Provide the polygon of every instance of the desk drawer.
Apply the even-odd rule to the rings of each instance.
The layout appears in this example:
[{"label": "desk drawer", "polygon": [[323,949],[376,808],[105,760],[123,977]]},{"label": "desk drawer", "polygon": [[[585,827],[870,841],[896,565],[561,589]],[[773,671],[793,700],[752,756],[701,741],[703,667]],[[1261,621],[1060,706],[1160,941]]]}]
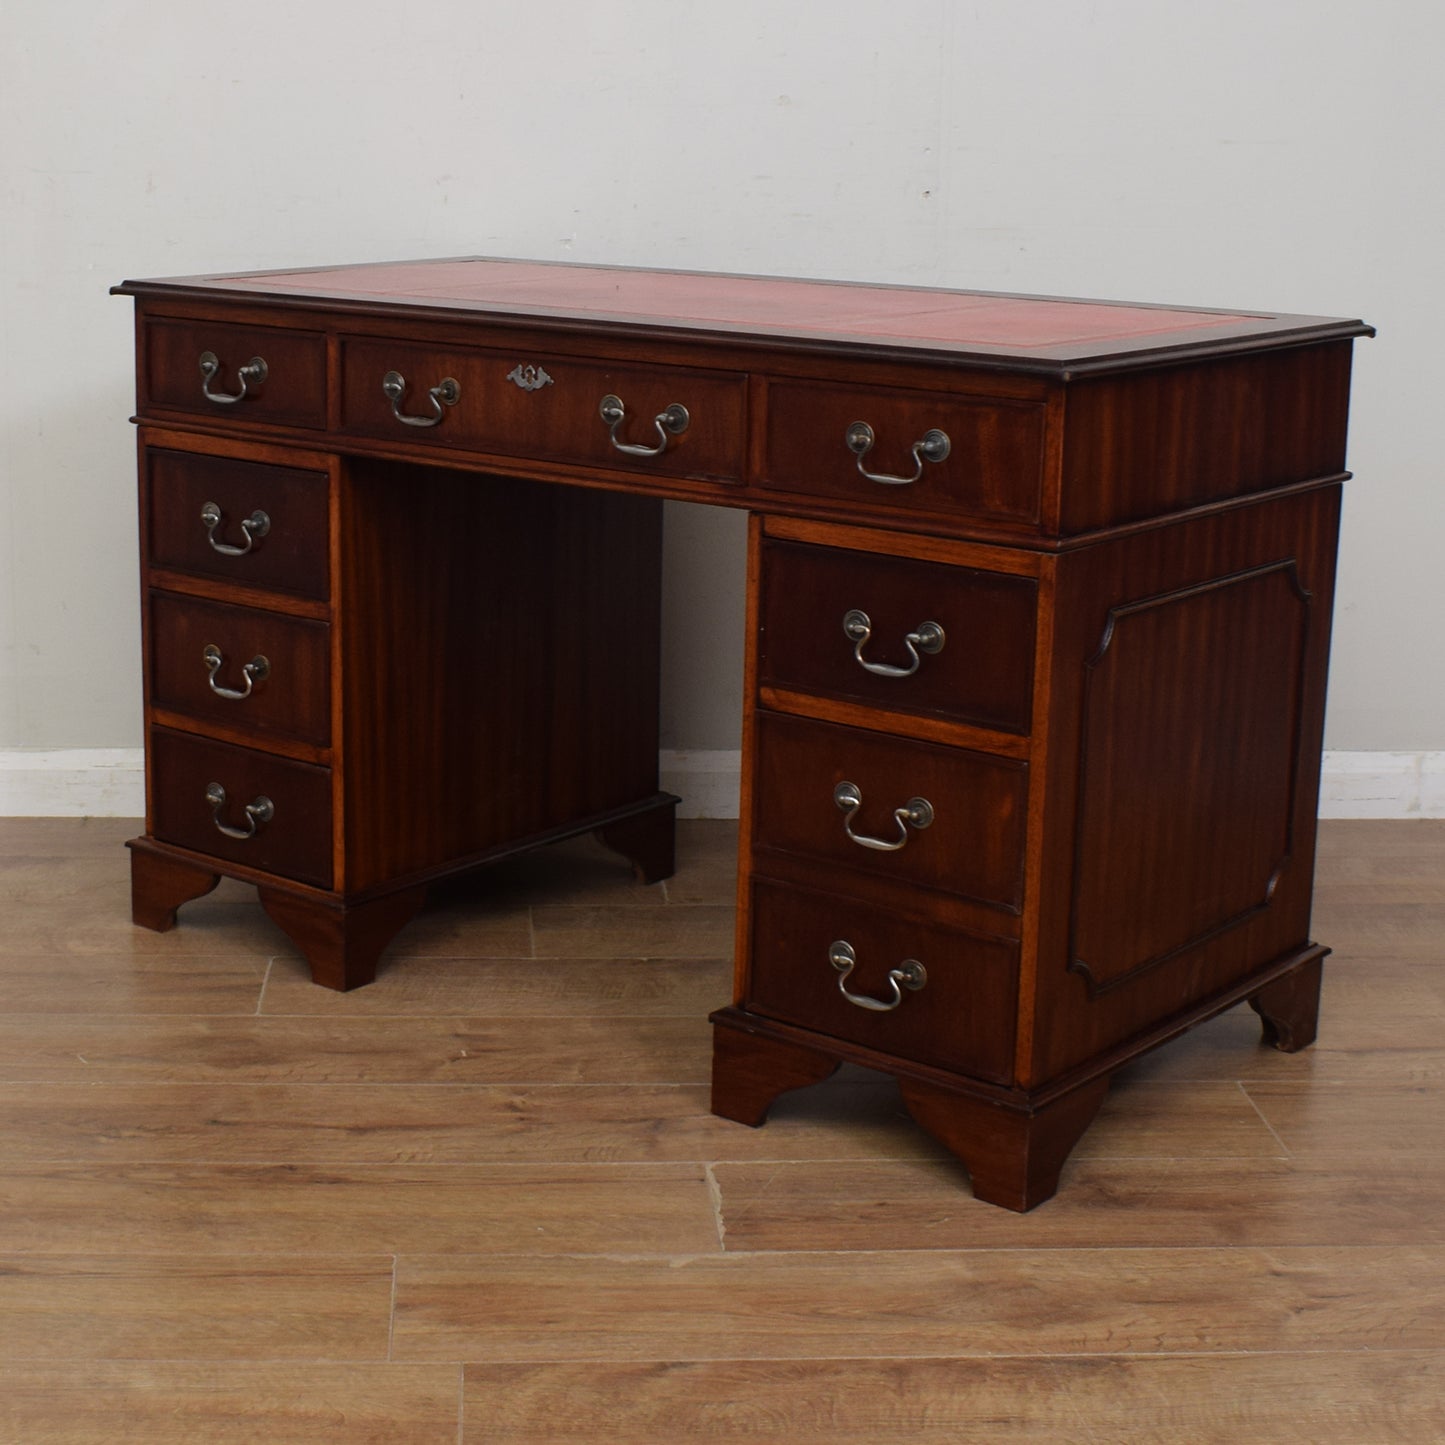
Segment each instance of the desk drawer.
[{"label": "desk drawer", "polygon": [[[331,771],[264,753],[157,728],[151,730],[149,759],[152,784],[152,834],[161,841],[323,888],[331,887]],[[265,799],[271,803],[270,816],[249,816],[246,808],[263,811]],[[224,790],[224,800],[209,793],[214,783]],[[236,832],[251,832],[238,838],[221,830],[223,826]]]},{"label": "desk drawer", "polygon": [[[910,1060],[954,1070],[999,1083],[1010,1083],[1013,1061],[1018,966],[1017,945],[883,912],[844,897],[781,885],[760,877],[753,885],[751,970],[745,1006],[748,1010]],[[911,962],[922,966],[921,987],[894,986],[889,974]],[[853,998],[895,1006],[880,1010],[844,996],[843,987]],[[921,982],[916,968],[907,970],[911,983]]]},{"label": "desk drawer", "polygon": [[813,545],[768,540],[763,543],[758,675],[761,684],[1025,734],[1030,725],[1037,584],[1032,579]]},{"label": "desk drawer", "polygon": [[[761,484],[769,489],[841,499],[908,512],[976,516],[980,519],[1033,526],[1039,522],[1043,472],[1045,407],[1042,403],[989,399],[966,399],[950,393],[842,386],[804,381],[770,380],[767,384],[765,452]],[[939,460],[915,459],[914,448],[937,432],[947,437],[947,454]],[[849,435],[859,422],[871,430],[873,441],[861,457],[849,446]],[[866,478],[859,467],[896,480],[896,484]]]},{"label": "desk drawer", "polygon": [[201,414],[230,423],[260,423],[323,429],[326,424],[326,347],[323,333],[259,326],[153,317],[144,322],[141,412],[162,409]]},{"label": "desk drawer", "polygon": [[[342,427],[349,432],[396,441],[454,447],[529,459],[565,461],[681,479],[740,482],[744,449],[745,377],[684,369],[623,366],[570,358],[490,352],[366,338],[348,338],[343,345]],[[624,414],[616,426],[616,441],[623,446],[661,448],[655,456],[619,451],[599,407],[608,396],[620,399]],[[687,413],[686,429],[664,434],[653,419],[676,405]],[[394,373],[405,385],[394,403],[382,385]],[[455,401],[447,403],[447,392],[431,393],[449,380],[455,384]]]},{"label": "desk drawer", "polygon": [[329,497],[325,473],[149,447],[145,455],[146,511],[148,559],[152,566],[322,601],[329,597],[328,541]]},{"label": "desk drawer", "polygon": [[153,706],[196,718],[326,746],[330,743],[329,626],[258,609],[214,603],[157,592],[150,596],[151,691]]},{"label": "desk drawer", "polygon": [[[755,835],[758,846],[874,873],[903,882],[938,889],[1017,912],[1022,904],[1027,765],[975,752],[918,742],[844,726],[764,713],[758,719],[755,765]],[[861,801],[845,802],[840,793],[847,783]],[[912,808],[916,800],[927,804],[931,817]],[[896,815],[904,808],[914,813],[907,822]]]}]

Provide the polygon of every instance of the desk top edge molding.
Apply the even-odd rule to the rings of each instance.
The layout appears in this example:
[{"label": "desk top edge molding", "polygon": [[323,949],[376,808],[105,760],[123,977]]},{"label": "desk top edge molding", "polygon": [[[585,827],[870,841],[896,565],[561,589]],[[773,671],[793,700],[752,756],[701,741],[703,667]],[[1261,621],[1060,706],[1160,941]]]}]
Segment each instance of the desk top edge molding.
[{"label": "desk top edge molding", "polygon": [[[758,348],[916,361],[1065,381],[1228,355],[1373,336],[1376,329],[1360,319],[914,286],[474,257],[123,280],[110,293],[163,302],[221,304],[360,317],[377,314],[452,324],[478,322],[609,336],[738,345]],[[471,279],[454,281],[449,289],[408,287],[404,278],[422,275],[462,278],[470,267],[525,271],[534,299],[551,275],[564,285],[582,274],[624,278],[634,292],[650,283],[690,286],[689,296],[746,287],[734,300],[792,302],[816,313],[850,297],[888,306],[917,300],[925,313],[932,306],[1005,309],[1034,321],[1087,311],[1136,318],[1202,318],[1171,329],[1123,330],[1113,335],[1029,344],[918,334],[857,318],[843,324],[759,324],[740,315],[687,316],[667,307],[612,310],[562,294],[547,302],[505,299],[506,277],[491,293]],[[324,278],[343,275],[385,277],[390,272],[400,278],[396,285],[363,292]]]}]

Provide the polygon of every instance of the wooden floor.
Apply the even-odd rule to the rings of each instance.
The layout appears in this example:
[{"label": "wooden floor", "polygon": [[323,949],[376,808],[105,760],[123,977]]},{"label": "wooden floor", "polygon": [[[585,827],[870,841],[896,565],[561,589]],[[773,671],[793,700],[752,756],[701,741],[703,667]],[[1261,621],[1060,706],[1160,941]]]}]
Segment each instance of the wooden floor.
[{"label": "wooden floor", "polygon": [[708,1115],[709,1009],[728,1000],[734,835],[726,823],[683,824],[677,877],[646,889],[592,845],[568,845],[443,900],[404,934],[375,985],[344,997],[314,988],[291,948],[237,884],[185,908],[180,929],[158,936],[129,925],[124,821],[0,820],[0,1440],[9,1445],[218,1445],[650,1442],[1138,1442],[1440,1442],[1445,1430],[1445,822],[1324,824],[1315,935],[1329,946],[1320,1044],[1296,1057],[1261,1048],[1255,1015],[1237,1009],[1122,1074],[1050,1203],[1022,1218],[971,1200],[959,1168],[908,1122],[890,1083],[857,1070],[783,1100],[757,1132]]}]

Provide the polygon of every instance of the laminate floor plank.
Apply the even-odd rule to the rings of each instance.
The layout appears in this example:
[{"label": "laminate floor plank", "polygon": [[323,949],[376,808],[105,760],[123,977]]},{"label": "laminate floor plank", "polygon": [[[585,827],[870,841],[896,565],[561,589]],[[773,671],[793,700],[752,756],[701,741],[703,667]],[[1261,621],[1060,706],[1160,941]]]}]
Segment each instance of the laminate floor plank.
[{"label": "laminate floor plank", "polygon": [[1027,1216],[1014,1216],[977,1202],[959,1189],[959,1174],[944,1161],[902,1161],[721,1163],[714,1166],[726,1249],[741,1252],[807,1250],[866,1251],[995,1248],[1026,1250],[1041,1248],[1252,1247],[1445,1243],[1445,1160],[1382,1154],[1322,1160],[1239,1158],[1086,1158],[1069,1162],[1059,1194]]},{"label": "laminate floor plank", "polygon": [[393,1357],[416,1361],[792,1358],[854,1354],[862,1339],[875,1356],[1121,1354],[1436,1348],[1445,1337],[1445,1246],[1388,1247],[1071,1249],[745,1254],[671,1259],[576,1257],[534,1259],[402,1256],[398,1262]]},{"label": "laminate floor plank", "polygon": [[1345,1156],[1392,1152],[1400,1159],[1431,1162],[1445,1157],[1445,1083],[1412,1085],[1401,1082],[1393,1086],[1317,1087],[1282,1081],[1252,1081],[1245,1086],[1248,1095],[1294,1157]]},{"label": "laminate floor plank", "polygon": [[709,1113],[707,1086],[602,1086],[135,1084],[0,1084],[0,1158],[15,1164],[44,1162],[405,1164],[685,1162],[702,1160],[944,1158],[944,1150],[908,1120],[893,1086],[841,1081],[798,1093],[776,1104],[766,1129],[748,1129]]},{"label": "laminate floor plank", "polygon": [[1066,1445],[1317,1445],[1330,1439],[1372,1445],[1436,1445],[1445,1435],[1445,1351],[1147,1357],[878,1359],[870,1355],[829,1359],[467,1365],[464,1445],[547,1445],[576,1439],[627,1445],[669,1445],[692,1440],[738,1440],[753,1445],[878,1445],[911,1440],[924,1445]]},{"label": "laminate floor plank", "polygon": [[1445,1081],[1445,1037],[1436,1024],[1445,1014],[1434,1012],[1433,986],[1414,977],[1418,970],[1399,963],[1396,976],[1383,978],[1377,989],[1368,978],[1348,979],[1326,959],[1320,1021],[1321,1037],[1314,1045],[1289,1055],[1261,1042],[1259,1019],[1247,1005],[1237,1007],[1126,1066],[1114,1076],[1114,1088],[1137,1081],[1218,1083],[1222,1080],[1357,1085]]},{"label": "laminate floor plank", "polygon": [[550,1083],[618,1082],[698,1083],[710,1077],[710,1039],[706,1018],[645,1017],[583,1018],[265,1018],[57,1015],[0,1016],[0,1082],[293,1082],[332,1083],[532,1081]]},{"label": "laminate floor plank", "polygon": [[86,857],[94,860],[98,875],[108,872],[123,877],[128,876],[129,861],[124,843],[144,832],[144,819],[136,817],[46,817],[2,816],[0,820],[0,855],[26,858],[39,856]]},{"label": "laminate floor plank", "polygon": [[300,959],[277,958],[271,966],[259,1012],[267,1016],[294,1015],[330,1017],[490,1016],[527,1017],[649,1015],[698,1019],[729,1000],[732,968],[730,958],[712,959],[450,959],[404,956],[392,961],[371,985],[345,993],[315,987],[308,968]]},{"label": "laminate floor plank", "polygon": [[0,1359],[9,1362],[54,1360],[386,1360],[394,1264],[388,1255],[231,1255],[209,1252],[193,1256],[0,1254]]},{"label": "laminate floor plank", "polygon": [[1024,1217],[973,1201],[963,1168],[911,1122],[893,1082],[855,1067],[776,1100],[765,1127],[752,1130],[710,1115],[708,1011],[729,997],[737,826],[705,821],[680,824],[675,877],[641,886],[625,861],[585,837],[444,887],[383,956],[378,983],[345,996],[314,988],[296,951],[243,884],[224,880],[160,935],[130,925],[127,840],[138,820],[0,819],[0,1438],[4,1445],[171,1445],[610,1441],[631,1445],[718,1438],[806,1445],[900,1440],[1105,1445],[1239,1445],[1239,1441],[1438,1445],[1445,1428],[1445,822],[1321,824],[1314,934],[1327,947],[1319,1042],[1292,1056],[1265,1046],[1253,1011],[1240,1006],[1124,1069],[1067,1165],[1059,1195]]},{"label": "laminate floor plank", "polygon": [[179,925],[164,933],[138,928],[131,922],[129,885],[81,899],[43,898],[1,903],[7,950],[20,954],[96,954],[151,958],[241,955],[265,959],[292,948],[287,938],[253,899],[197,900],[180,908]]},{"label": "laminate floor plank", "polygon": [[261,955],[94,953],[6,953],[2,972],[6,1013],[250,1015],[257,1013],[269,964]]},{"label": "laminate floor plank", "polygon": [[456,1445],[461,1406],[461,1372],[454,1366],[235,1362],[213,1363],[67,1361],[62,1364],[0,1364],[0,1439],[23,1445],[269,1445]]},{"label": "laminate floor plank", "polygon": [[698,904],[651,907],[546,905],[533,908],[534,952],[537,958],[607,958],[622,955],[640,958],[701,958],[732,957],[734,912],[731,906]]},{"label": "laminate floor plank", "polygon": [[647,1250],[663,1253],[708,1253],[720,1248],[710,1184],[702,1165],[496,1165],[324,1167],[289,1163],[272,1165],[164,1164],[56,1164],[6,1167],[0,1179],[0,1237],[9,1253],[162,1255],[326,1253],[343,1241],[347,1251],[365,1254],[422,1253],[532,1253],[549,1248],[579,1253]]}]

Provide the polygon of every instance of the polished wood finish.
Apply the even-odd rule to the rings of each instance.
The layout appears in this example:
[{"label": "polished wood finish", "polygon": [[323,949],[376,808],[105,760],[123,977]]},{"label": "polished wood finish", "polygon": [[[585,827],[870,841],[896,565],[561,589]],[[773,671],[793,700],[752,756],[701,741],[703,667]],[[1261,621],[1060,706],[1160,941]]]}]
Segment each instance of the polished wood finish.
[{"label": "polished wood finish", "polygon": [[[766,449],[760,484],[767,489],[813,493],[843,502],[875,497],[878,485],[862,475],[858,463],[876,475],[909,477],[915,469],[912,447],[934,428],[943,431],[950,441],[949,456],[938,462],[923,461],[917,483],[900,489],[894,505],[900,520],[916,515],[959,514],[1013,525],[1034,526],[1039,521],[1044,467],[1045,408],[1039,403],[961,400],[949,393],[903,392],[888,388],[841,387],[776,381],[768,386]],[[873,448],[860,458],[844,444],[850,425],[861,420],[876,433]]]},{"label": "polished wood finish", "polygon": [[[1017,991],[1018,945],[1010,940],[939,927],[928,918],[904,917],[819,889],[807,890],[758,878],[754,885],[751,989],[744,1003],[749,1011],[789,1022],[833,1039],[850,1040],[879,1053],[968,1072],[972,1077],[1009,1083]],[[888,974],[909,959],[923,964],[927,981],[916,992],[904,987],[897,1007],[883,1013],[852,1002],[842,993],[884,1003],[894,998]],[[830,948],[840,939],[854,948],[857,963],[844,979],[830,962]]]},{"label": "polished wood finish", "polygon": [[1055,1195],[1065,1160],[1096,1114],[1108,1090],[1108,1077],[1095,1078],[1088,1085],[1022,1109],[979,1098],[976,1094],[912,1077],[899,1077],[900,1091],[911,1114],[927,1131],[947,1146],[967,1166],[975,1198],[1024,1213]]},{"label": "polished wood finish", "polygon": [[[273,611],[213,602],[156,591],[150,598],[149,625],[151,697],[154,709],[179,716],[205,730],[245,729],[325,750],[331,741],[330,637],[326,624]],[[244,669],[258,657],[266,659],[266,669],[248,686]],[[221,665],[212,673],[204,657],[209,646],[221,653]],[[244,694],[238,698],[223,696],[216,689]]]},{"label": "polished wood finish", "polygon": [[[1031,579],[825,547],[769,541],[762,549],[759,685],[968,723],[985,728],[1028,734],[1030,721],[1037,586]],[[935,622],[945,633],[941,650],[920,653],[916,672],[908,678],[869,673],[855,662],[853,644],[822,646],[816,617],[834,617],[841,638],[845,616],[855,609],[867,614],[872,633],[861,654],[868,663],[901,669],[911,666],[906,638],[925,622]]]},{"label": "polished wood finish", "polygon": [[1312,958],[1251,996],[1249,1003],[1262,1020],[1265,1041],[1284,1052],[1293,1053],[1314,1043],[1316,1038],[1322,977],[1322,958]]},{"label": "polished wood finish", "polygon": [[761,1127],[777,1098],[783,1093],[824,1081],[836,1072],[842,1060],[832,1050],[812,1047],[756,1030],[741,1017],[714,1030],[714,1061],[710,1103],[712,1114],[754,1127]]},{"label": "polished wood finish", "polygon": [[[831,869],[865,869],[868,875],[948,891],[1017,913],[1022,901],[1022,846],[1028,769],[1017,761],[890,737],[879,733],[770,714],[760,719],[756,751],[758,806],[753,832],[755,850],[803,855]],[[921,828],[902,823],[895,815],[916,797],[932,805],[932,822]],[[835,788],[846,781],[858,788],[863,803],[851,817],[835,803]],[[888,852],[859,843],[846,829],[861,839],[904,846]]]},{"label": "polished wood finish", "polygon": [[166,854],[155,849],[144,839],[131,839],[129,845],[131,852],[132,920],[140,926],[164,933],[176,926],[178,909],[183,904],[204,896],[214,890],[220,882],[220,873]]},{"label": "polished wood finish", "polygon": [[[332,886],[331,810],[332,778],[330,770],[265,752],[162,728],[151,729],[147,750],[153,760],[153,835],[157,841],[325,889]],[[274,817],[251,821],[245,809],[267,798],[274,807]],[[212,783],[219,783],[226,795],[219,809],[206,796]],[[221,827],[242,831],[243,837],[226,835]]]},{"label": "polished wood finish", "polygon": [[[671,799],[656,788],[660,499],[750,507],[749,619],[734,1004],[714,1015],[718,1109],[756,1123],[770,1100],[847,1061],[892,1073],[925,1127],[970,1167],[979,1196],[1022,1210],[1045,1200],[1114,1076],[1136,1058],[1248,998],[1286,1049],[1307,1041],[1322,949],[1309,930],[1317,788],[1352,340],[1370,329],[1355,321],[477,260],[125,283],[138,302],[150,764],[147,859],[169,853],[182,870],[165,886],[149,861],[145,916],[165,919],[203,867],[251,882],[326,983],[345,989],[372,977],[383,949],[434,882],[586,830],[625,853],[645,881],[669,870]],[[246,620],[248,607],[275,615],[273,635],[312,639],[276,676],[306,676],[305,707],[226,711],[199,694],[191,654],[201,630]],[[215,499],[234,529],[254,494],[276,496],[279,565],[262,545],[218,563],[188,510]],[[223,837],[195,799],[214,772],[232,797],[274,786],[278,822],[244,841]],[[253,354],[268,357],[268,377],[234,404],[200,395],[200,350],[223,356],[218,388]],[[905,666],[904,637],[926,620],[942,625],[946,645],[902,677],[863,665]],[[926,989],[894,998],[888,973],[910,958],[927,963]],[[828,953],[842,939],[859,946],[849,998]],[[858,656],[842,616],[866,610],[874,633]],[[654,418],[677,402],[690,424],[666,442]],[[614,436],[597,408],[609,392],[627,408]],[[851,820],[833,798],[845,780],[863,795]],[[875,433],[861,460],[847,439],[859,421]],[[916,797],[934,809],[926,828],[903,821]],[[381,388],[387,371],[406,377],[397,409]],[[932,429],[948,434],[947,456],[922,456]],[[428,399],[446,377],[459,384],[454,406]]]},{"label": "polished wood finish", "polygon": [[[449,377],[459,383],[460,397],[435,426],[417,429],[416,446],[461,449],[528,460],[540,458],[732,483],[742,480],[745,378],[706,371],[614,366],[547,352],[495,352],[348,337],[342,351],[341,430],[394,439],[398,426],[380,380],[394,369],[409,379],[409,394],[398,404],[404,414],[431,416],[426,390]],[[635,459],[616,450],[599,412],[601,402],[614,394],[624,403],[625,417],[617,432],[619,443],[654,448],[659,442],[653,418],[674,403],[687,407],[689,423],[660,456]],[[536,389],[529,392],[508,377],[525,364],[538,370]]]},{"label": "polished wood finish", "polygon": [[1125,524],[1344,472],[1352,347],[1343,341],[1305,349],[1216,360],[1204,365],[1164,368],[1148,374],[1082,380],[1071,388],[1061,477],[1062,533],[1075,534]]},{"label": "polished wood finish", "polygon": [[[312,1445],[367,1439],[391,1445],[546,1445],[573,1438],[660,1445],[733,1437],[776,1445],[1113,1441],[1436,1444],[1445,1434],[1445,1048],[1445,821],[1320,823],[1315,914],[1330,943],[1318,1045],[1289,1056],[1258,1044],[1259,1020],[1239,1006],[1116,1072],[1098,1116],[1068,1159],[1056,1198],[1025,1216],[969,1198],[958,1163],[907,1116],[893,1081],[852,1067],[779,1099],[762,1130],[710,1114],[705,1009],[726,992],[736,831],[728,822],[680,822],[676,876],[646,888],[583,837],[448,890],[402,934],[371,986],[343,994],[313,987],[305,964],[246,890],[228,880],[168,934],[133,929],[117,908],[134,819],[0,819],[0,1141],[5,1268],[0,1273],[0,1440],[88,1445]],[[628,951],[643,930],[713,954],[643,958]]]},{"label": "polished wood finish", "polygon": [[221,367],[209,383],[212,392],[221,396],[237,396],[242,388],[237,372],[258,357],[268,365],[265,380],[249,383],[242,401],[220,405],[245,405],[248,416],[270,424],[307,427],[324,426],[326,414],[326,345],[324,333],[260,325],[203,322],[157,317],[145,320],[138,342],[139,403],[144,411],[179,411],[210,415],[218,409],[202,392],[198,358],[207,351],[215,355]]},{"label": "polished wood finish", "polygon": [[375,978],[378,960],[385,948],[426,902],[426,888],[420,887],[389,892],[366,902],[343,905],[321,902],[265,885],[258,887],[258,901],[273,921],[284,931],[309,962],[313,983],[343,992],[372,982]]},{"label": "polished wood finish", "polygon": [[[329,597],[328,524],[329,508],[327,478],[324,472],[151,445],[142,449],[142,506],[148,563],[151,568],[286,596],[292,594],[324,603]],[[209,501],[223,513],[214,537],[221,545],[235,548],[246,545],[240,523],[259,510],[267,514],[271,527],[242,556],[228,555],[213,549],[200,513]]]}]

